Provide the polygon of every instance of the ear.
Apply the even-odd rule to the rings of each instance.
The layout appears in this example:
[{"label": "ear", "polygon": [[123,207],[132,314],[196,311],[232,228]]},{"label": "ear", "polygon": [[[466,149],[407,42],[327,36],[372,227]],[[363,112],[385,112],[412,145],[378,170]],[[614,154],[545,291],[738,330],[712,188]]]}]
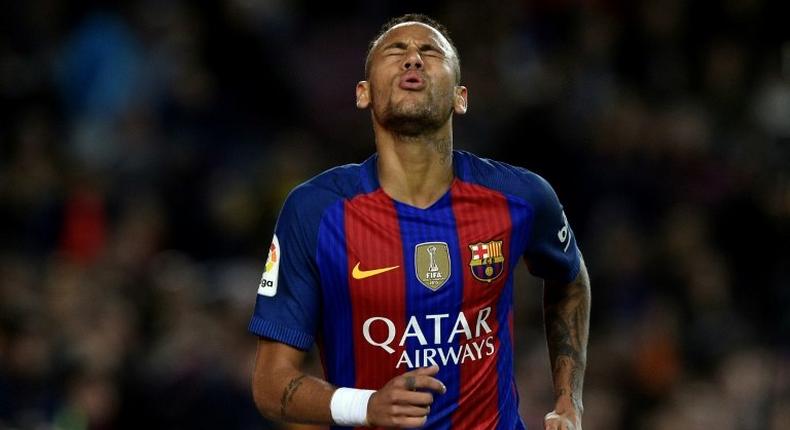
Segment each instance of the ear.
[{"label": "ear", "polygon": [[359,109],[365,109],[369,107],[370,103],[370,86],[368,81],[360,81],[356,86],[356,107]]},{"label": "ear", "polygon": [[467,88],[464,86],[455,86],[455,92],[453,108],[455,113],[461,115],[466,113],[468,105],[468,97]]}]

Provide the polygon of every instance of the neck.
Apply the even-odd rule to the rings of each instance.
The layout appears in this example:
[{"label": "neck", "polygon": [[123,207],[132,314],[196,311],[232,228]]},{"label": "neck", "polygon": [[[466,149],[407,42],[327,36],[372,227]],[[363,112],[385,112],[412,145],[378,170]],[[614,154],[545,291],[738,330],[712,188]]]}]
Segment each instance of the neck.
[{"label": "neck", "polygon": [[382,128],[374,122],[374,128],[378,158],[378,176],[382,188],[392,199],[420,208],[427,208],[444,195],[451,185],[453,178],[452,153],[452,126],[450,120],[443,127],[433,133],[417,136],[408,136],[398,135]]}]

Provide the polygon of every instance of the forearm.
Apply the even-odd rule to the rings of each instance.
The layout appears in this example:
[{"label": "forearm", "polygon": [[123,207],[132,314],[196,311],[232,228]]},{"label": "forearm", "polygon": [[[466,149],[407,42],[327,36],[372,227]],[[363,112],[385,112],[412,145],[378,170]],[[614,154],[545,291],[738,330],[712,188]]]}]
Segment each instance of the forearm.
[{"label": "forearm", "polygon": [[[333,425],[330,409],[330,403],[332,395],[336,387],[321,379],[306,374],[300,370],[301,365],[286,365],[281,361],[274,367],[270,366],[279,361],[265,355],[274,355],[276,352],[259,347],[253,378],[253,396],[257,407],[262,414],[272,420],[299,423]],[[270,342],[262,339],[263,344]]]},{"label": "forearm", "polygon": [[254,386],[256,404],[260,412],[270,420],[310,424],[333,425],[329,405],[335,388],[323,380],[301,373],[295,372],[277,377],[265,387]]},{"label": "forearm", "polygon": [[[393,378],[374,394],[368,390],[354,390],[336,391],[336,387],[323,380],[305,374],[301,371],[305,355],[304,351],[273,341],[260,338],[253,376],[253,392],[255,403],[261,413],[272,420],[296,423],[331,425],[336,424],[350,426],[359,426],[365,423],[378,427],[397,427],[416,428],[425,424],[433,398],[433,393],[446,393],[444,383],[433,377],[439,372],[438,366],[421,368]],[[334,407],[334,415],[330,408]]]},{"label": "forearm", "polygon": [[556,407],[558,411],[572,407],[579,416],[583,411],[582,394],[589,326],[590,300],[591,296],[589,279],[585,264],[582,260],[580,272],[575,280],[567,284],[546,282],[544,294],[544,315],[548,348],[551,363]]}]

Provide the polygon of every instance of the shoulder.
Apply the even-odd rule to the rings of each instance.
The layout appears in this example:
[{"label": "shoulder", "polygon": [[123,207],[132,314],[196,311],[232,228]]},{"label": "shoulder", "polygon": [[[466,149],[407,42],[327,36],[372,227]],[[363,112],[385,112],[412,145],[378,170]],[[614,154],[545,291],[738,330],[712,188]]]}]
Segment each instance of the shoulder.
[{"label": "shoulder", "polygon": [[329,169],[300,184],[291,191],[288,198],[294,200],[307,204],[313,204],[322,202],[328,200],[338,200],[352,197],[360,192],[361,188],[360,183],[360,170],[361,166],[358,164],[347,164]]},{"label": "shoulder", "polygon": [[282,213],[298,219],[308,219],[317,220],[330,205],[349,198],[361,192],[360,177],[360,164],[347,164],[329,169],[300,184],[291,190],[283,206]]},{"label": "shoulder", "polygon": [[464,151],[456,151],[456,159],[459,163],[462,179],[533,203],[547,199],[557,199],[554,191],[548,181],[538,174],[525,168],[499,161],[480,157]]}]

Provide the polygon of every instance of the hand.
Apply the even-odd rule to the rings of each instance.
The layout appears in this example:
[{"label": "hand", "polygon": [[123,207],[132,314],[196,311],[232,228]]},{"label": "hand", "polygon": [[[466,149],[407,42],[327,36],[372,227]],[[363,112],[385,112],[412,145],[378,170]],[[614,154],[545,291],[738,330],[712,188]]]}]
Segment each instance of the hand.
[{"label": "hand", "polygon": [[367,421],[370,426],[387,427],[414,428],[424,425],[433,402],[433,392],[444,394],[446,390],[444,384],[434,377],[439,371],[438,365],[414,370],[403,374],[392,379],[370,397],[367,412]]},{"label": "hand", "polygon": [[574,411],[566,411],[559,414],[556,410],[548,413],[544,418],[544,430],[582,430],[581,423],[581,418]]}]

